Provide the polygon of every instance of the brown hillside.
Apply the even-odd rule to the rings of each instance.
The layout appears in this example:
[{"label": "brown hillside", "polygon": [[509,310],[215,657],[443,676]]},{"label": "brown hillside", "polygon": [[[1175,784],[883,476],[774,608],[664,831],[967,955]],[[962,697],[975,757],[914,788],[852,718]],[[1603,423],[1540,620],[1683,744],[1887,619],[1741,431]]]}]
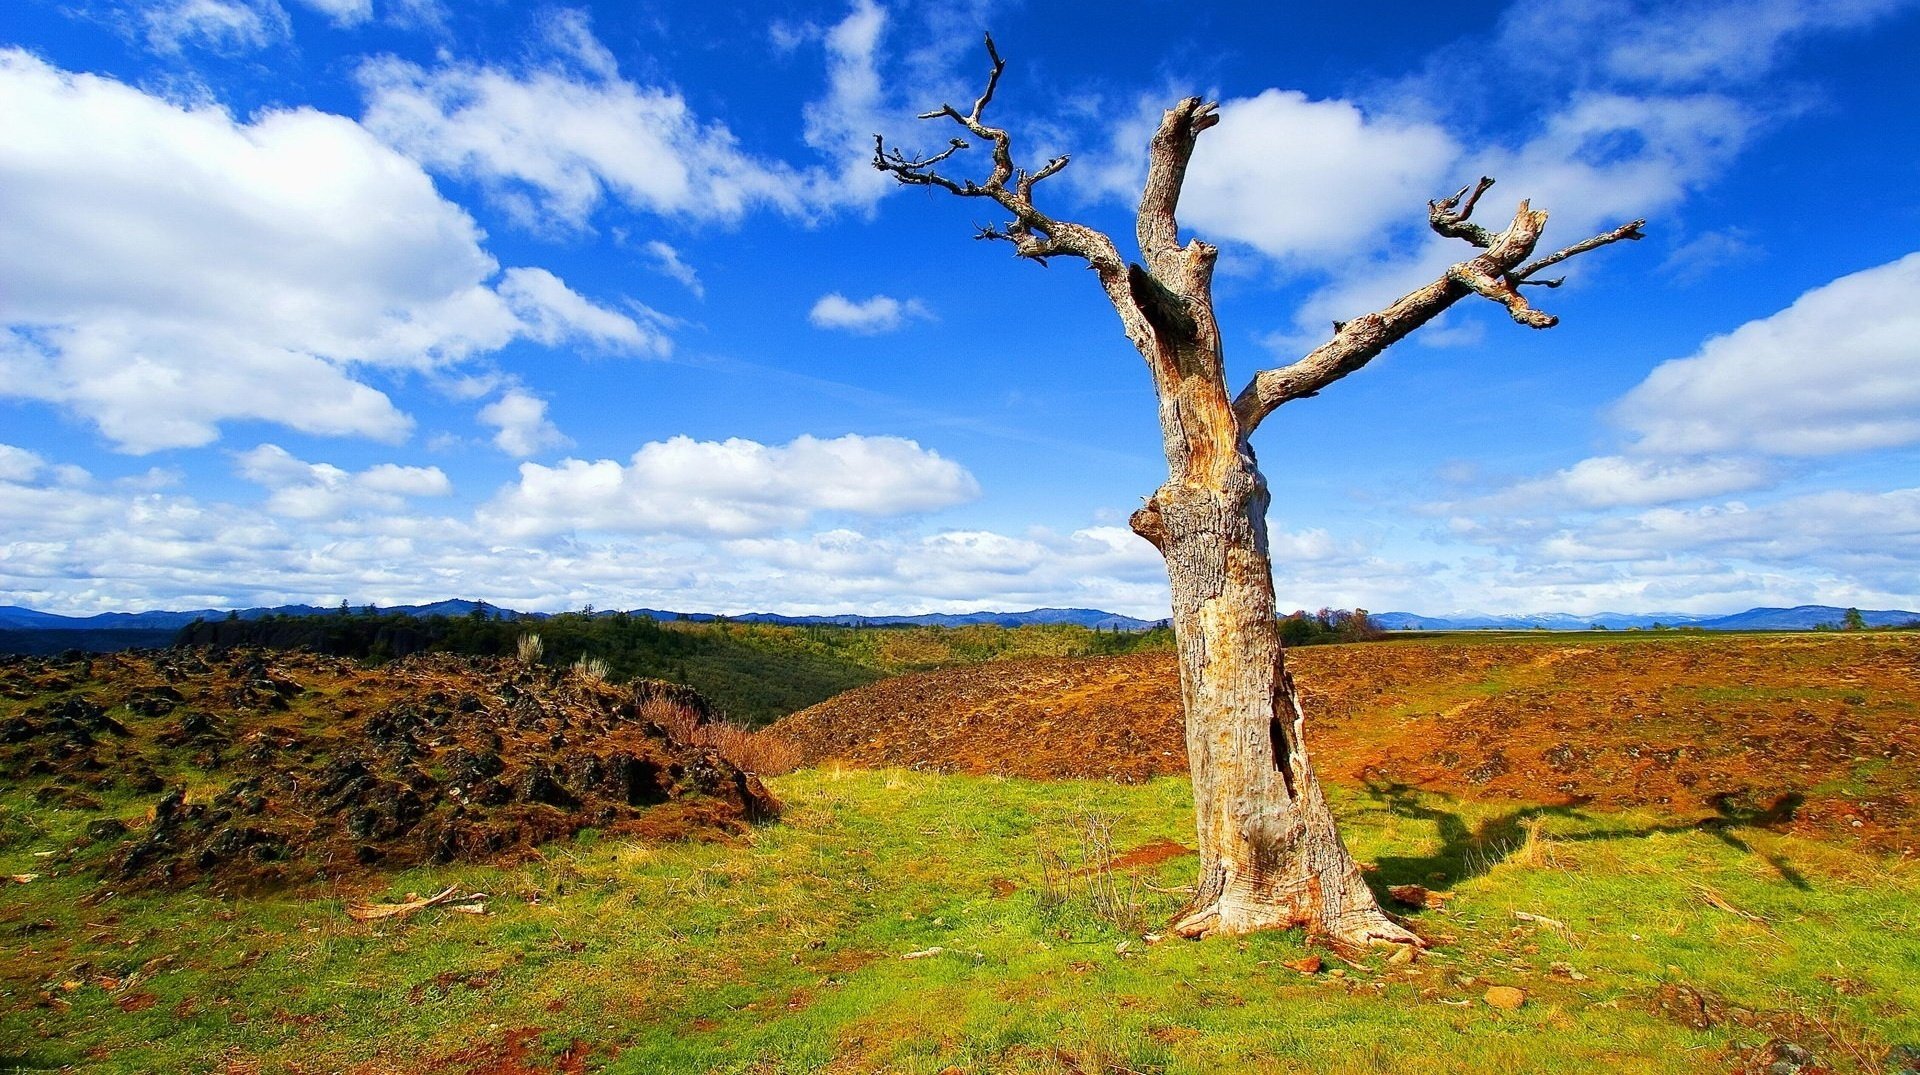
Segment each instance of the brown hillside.
[{"label": "brown hillside", "polygon": [[[1288,657],[1308,706],[1309,740],[1322,775],[1337,783],[1414,786],[1448,793],[1546,803],[1673,807],[1676,812],[1841,830],[1887,846],[1912,847],[1920,836],[1920,635],[1815,635],[1795,637],[1650,636],[1600,640],[1409,641],[1295,650]],[[897,677],[848,692],[783,720],[774,729],[800,744],[809,761],[1049,778],[1092,777],[1131,781],[1186,771],[1174,659],[1169,653],[1010,662]]]}]

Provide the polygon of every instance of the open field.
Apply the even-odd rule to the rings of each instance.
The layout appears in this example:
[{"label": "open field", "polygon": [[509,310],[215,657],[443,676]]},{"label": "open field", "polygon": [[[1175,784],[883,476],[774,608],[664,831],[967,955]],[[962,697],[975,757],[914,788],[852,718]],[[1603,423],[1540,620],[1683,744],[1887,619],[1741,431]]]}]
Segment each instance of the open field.
[{"label": "open field", "polygon": [[[1410,963],[1341,964],[1294,933],[1194,943],[1152,939],[1192,879],[1190,804],[1177,753],[1112,781],[901,769],[878,754],[920,741],[923,767],[1106,766],[1168,745],[1146,720],[1172,688],[1148,656],[995,665],[968,693],[911,678],[864,689],[873,730],[874,769],[829,762],[767,782],[785,805],[782,820],[700,842],[663,843],[592,827],[505,861],[361,870],[240,897],[203,882],[176,891],[120,885],[104,873],[115,846],[85,835],[104,816],[130,817],[140,798],[113,792],[98,803],[38,795],[44,777],[0,780],[0,874],[37,877],[0,884],[0,1069],[136,1072],[1049,1072],[1675,1072],[1765,1071],[1776,1038],[1810,1050],[1824,1071],[1890,1072],[1919,1058],[1920,963],[1920,864],[1911,849],[1916,640],[1900,636],[1429,641],[1297,651],[1291,658],[1323,714],[1312,738],[1349,840],[1377,887],[1421,884],[1432,898],[1398,908],[1437,946]],[[406,917],[356,922],[348,906],[445,890],[486,893],[484,916],[431,907]],[[1517,1011],[1488,1004],[1494,985],[1526,991]],[[1555,780],[1554,745],[1590,752]],[[890,720],[871,693],[899,686]],[[1506,770],[1470,775],[1497,754]]]}]

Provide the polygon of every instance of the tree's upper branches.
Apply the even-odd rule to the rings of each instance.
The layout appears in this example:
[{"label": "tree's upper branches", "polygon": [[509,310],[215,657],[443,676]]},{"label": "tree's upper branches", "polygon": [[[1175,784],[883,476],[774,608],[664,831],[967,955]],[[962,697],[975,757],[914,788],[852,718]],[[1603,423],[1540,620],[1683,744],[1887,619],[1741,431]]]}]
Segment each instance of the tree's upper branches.
[{"label": "tree's upper branches", "polygon": [[1484,252],[1448,267],[1438,279],[1405,295],[1384,309],[1336,324],[1333,339],[1290,365],[1258,373],[1234,401],[1243,436],[1249,435],[1268,414],[1286,402],[1311,396],[1370,362],[1374,357],[1470,293],[1500,303],[1517,324],[1540,329],[1553,327],[1559,319],[1532,306],[1518,289],[1529,284],[1557,288],[1565,279],[1532,280],[1535,273],[1582,253],[1623,240],[1643,239],[1644,219],[1630,222],[1529,263],[1548,216],[1523,200],[1506,230],[1496,233],[1469,220],[1476,203],[1495,180],[1485,177],[1451,197],[1428,203],[1431,228],[1442,236],[1461,239]]},{"label": "tree's upper branches", "polygon": [[[1163,396],[1198,375],[1224,399],[1217,330],[1213,323],[1211,281],[1218,249],[1195,238],[1181,246],[1176,210],[1197,136],[1219,122],[1218,105],[1198,97],[1185,98],[1165,112],[1149,146],[1148,173],[1135,223],[1144,266],[1128,266],[1106,233],[1049,216],[1034,205],[1034,186],[1064,169],[1070,158],[1061,155],[1030,171],[1016,166],[1009,133],[984,121],[1006,66],[989,34],[984,42],[992,65],[983,91],[967,113],[947,104],[919,118],[952,121],[973,138],[991,143],[992,169],[984,180],[955,178],[939,168],[973,145],[964,137],[951,137],[945,149],[928,157],[910,156],[875,136],[874,166],[905,184],[937,187],[962,197],[990,199],[1013,215],[1007,225],[981,227],[976,238],[1010,242],[1019,256],[1042,262],[1057,256],[1079,257],[1095,269],[1134,343],[1148,359]],[[1259,372],[1232,403],[1232,419],[1244,439],[1280,404],[1311,396],[1371,361],[1375,356],[1471,293],[1501,304],[1516,323],[1541,330],[1557,324],[1557,318],[1534,307],[1521,292],[1522,285],[1558,287],[1565,279],[1534,280],[1534,274],[1582,253],[1623,240],[1640,240],[1645,221],[1639,219],[1530,262],[1548,216],[1522,201],[1506,229],[1496,232],[1470,220],[1476,206],[1495,180],[1486,177],[1428,205],[1430,226],[1439,236],[1460,239],[1480,251],[1385,308],[1336,324],[1333,339],[1292,364]]]}]

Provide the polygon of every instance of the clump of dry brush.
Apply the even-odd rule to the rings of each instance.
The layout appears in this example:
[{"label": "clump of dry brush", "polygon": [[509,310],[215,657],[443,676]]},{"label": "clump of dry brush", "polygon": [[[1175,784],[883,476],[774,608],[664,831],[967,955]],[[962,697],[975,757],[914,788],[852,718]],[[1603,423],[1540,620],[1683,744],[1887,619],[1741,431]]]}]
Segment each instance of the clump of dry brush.
[{"label": "clump of dry brush", "polygon": [[741,770],[761,776],[777,776],[797,769],[803,760],[799,744],[767,729],[753,729],[727,721],[708,718],[691,708],[667,698],[654,697],[641,702],[638,715],[665,728],[674,739],[710,749]]}]

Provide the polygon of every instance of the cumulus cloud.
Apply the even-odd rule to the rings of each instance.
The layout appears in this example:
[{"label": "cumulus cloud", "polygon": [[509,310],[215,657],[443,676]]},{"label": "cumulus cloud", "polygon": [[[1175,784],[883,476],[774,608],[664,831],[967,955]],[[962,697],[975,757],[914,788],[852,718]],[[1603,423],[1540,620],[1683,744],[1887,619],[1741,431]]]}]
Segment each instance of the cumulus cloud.
[{"label": "cumulus cloud", "polygon": [[614,55],[596,38],[585,13],[564,9],[547,15],[545,55],[519,68],[452,62],[430,68],[388,56],[363,63],[357,76],[368,103],[364,122],[390,143],[435,171],[479,183],[522,224],[534,228],[585,229],[596,210],[610,200],[641,212],[696,221],[733,222],[752,210],[767,209],[797,217],[868,206],[892,188],[886,178],[867,166],[872,132],[895,122],[882,107],[877,52],[886,12],[869,0],[858,0],[847,17],[824,34],[828,60],[828,92],[804,110],[804,139],[827,163],[801,166],[749,151],[725,124],[699,116],[679,90],[623,78]]},{"label": "cumulus cloud", "polygon": [[568,530],[744,536],[800,527],[821,511],[883,516],[928,511],[968,501],[980,495],[978,483],[966,469],[909,439],[849,435],[831,439],[802,436],[783,446],[740,439],[706,443],[683,436],[644,445],[628,461],[568,459],[553,467],[523,462],[518,482],[503,491],[484,511],[488,521],[513,535],[547,534]]},{"label": "cumulus cloud", "polygon": [[1538,539],[1539,555],[1558,560],[1635,561],[1673,556],[1734,557],[1786,568],[1808,559],[1834,561],[1855,559],[1866,549],[1875,557],[1895,558],[1909,565],[1920,556],[1920,489],[1907,488],[1875,493],[1836,490],[1795,496],[1760,506],[1736,501],[1685,508],[1657,508],[1631,515],[1600,520],[1576,530],[1561,530]]},{"label": "cumulus cloud", "polygon": [[677,91],[621,79],[613,59],[577,15],[562,14],[562,39],[571,43],[546,67],[520,72],[482,65],[453,63],[432,70],[390,57],[366,62],[357,75],[368,100],[364,123],[387,141],[433,170],[482,183],[526,224],[583,228],[596,208],[609,196],[642,211],[701,220],[734,220],[753,207],[765,205],[792,212],[801,210],[795,174],[786,165],[748,155],[724,124],[702,120]]},{"label": "cumulus cloud", "polygon": [[550,346],[574,339],[611,350],[664,356],[671,353],[671,340],[632,318],[594,303],[568,288],[556,275],[542,268],[508,268],[496,290],[521,321],[524,334]]},{"label": "cumulus cloud", "polygon": [[[529,609],[647,606],[698,610],[874,613],[1083,606],[1153,617],[1166,615],[1166,585],[1157,554],[1130,532],[1112,525],[1006,534],[975,528],[871,534],[843,527],[822,532],[713,539],[625,517],[598,535],[514,532],[483,511],[477,518],[345,509],[327,500],[327,490],[346,489],[356,505],[373,495],[436,495],[442,487],[432,468],[374,467],[352,473],[263,445],[236,460],[244,472],[271,492],[265,505],[217,503],[149,488],[62,478],[45,465],[30,479],[0,475],[0,590],[33,607],[72,613],[146,607],[194,608],[303,602],[421,602],[459,594]],[[652,468],[711,463],[718,454],[734,467],[725,491],[736,499],[872,514],[934,506],[934,501],[972,495],[972,480],[933,453],[884,438],[804,439],[784,447],[664,442],[604,490],[617,504],[591,508],[599,516],[622,510],[692,510],[672,475],[657,479]],[[828,475],[834,487],[803,493],[767,488],[766,474],[787,487]],[[916,474],[943,491],[940,497],[903,488]],[[890,482],[871,478],[876,466],[903,472]],[[648,481],[656,487],[640,504],[629,494]]]},{"label": "cumulus cloud", "polygon": [[[1276,259],[1343,255],[1380,246],[1397,224],[1420,220],[1419,210],[1448,180],[1447,172],[1462,150],[1442,128],[1426,122],[1367,112],[1349,100],[1316,100],[1294,90],[1268,89],[1253,97],[1222,101],[1220,124],[1199,139],[1181,196],[1181,222],[1213,241],[1238,241]],[[1142,149],[1150,137],[1166,101],[1143,101],[1132,118],[1116,130],[1107,155],[1089,163],[1090,182],[1109,195],[1137,201],[1145,177]]]},{"label": "cumulus cloud", "polygon": [[425,172],[350,120],[308,109],[268,112],[243,123],[216,106],[183,107],[106,78],[63,72],[20,50],[0,52],[0,269],[9,283],[0,300],[0,394],[49,401],[91,421],[122,450],[141,452],[209,443],[224,420],[261,419],[310,433],[398,440],[413,424],[383,392],[360,380],[357,367],[440,370],[528,335],[549,344],[568,338],[658,351],[663,341],[625,316],[593,305],[542,270],[510,270],[498,292],[488,284],[498,271],[471,216],[438,195]]},{"label": "cumulus cloud", "polygon": [[821,329],[845,331],[861,335],[877,335],[897,330],[910,320],[931,318],[931,312],[917,299],[900,300],[886,295],[875,295],[865,300],[853,301],[837,291],[821,297],[811,309],[808,316],[810,323]]},{"label": "cumulus cloud", "polygon": [[26,481],[30,479],[43,468],[44,462],[38,454],[10,445],[0,444],[0,481]]},{"label": "cumulus cloud", "polygon": [[330,464],[303,462],[275,444],[264,444],[234,457],[241,476],[270,490],[266,508],[270,514],[301,519],[329,519],[356,512],[391,512],[403,510],[409,498],[446,496],[452,493],[451,482],[439,468],[380,464],[355,473]]},{"label": "cumulus cloud", "polygon": [[1639,437],[1636,449],[1653,454],[1745,450],[1777,455],[1810,456],[1911,444],[1920,439],[1920,313],[1920,252],[1880,266],[1848,275],[1805,293],[1786,309],[1708,340],[1695,355],[1662,364],[1619,402],[1614,416]]},{"label": "cumulus cloud", "polygon": [[[1482,200],[1478,214],[1491,227],[1504,227],[1521,197],[1552,214],[1541,249],[1549,250],[1637,217],[1654,215],[1672,206],[1718,174],[1749,138],[1761,117],[1730,98],[1708,94],[1672,98],[1592,93],[1578,95],[1547,117],[1542,126],[1516,145],[1492,148],[1457,164],[1455,172],[1498,177],[1500,183]],[[1471,250],[1463,244],[1426,233],[1423,209],[1412,215],[1423,221],[1419,239],[1371,259],[1351,259],[1336,269],[1329,281],[1298,307],[1292,325],[1275,332],[1268,341],[1275,349],[1288,354],[1324,341],[1327,323],[1379,308],[1436,278]],[[1437,176],[1428,198],[1451,192]],[[1588,256],[1598,263],[1609,255],[1603,252]]]},{"label": "cumulus cloud", "polygon": [[547,417],[548,403],[524,389],[516,387],[508,390],[497,400],[481,409],[478,415],[479,422],[497,429],[492,441],[501,451],[516,457],[525,458],[549,449],[566,445],[571,442]]}]

